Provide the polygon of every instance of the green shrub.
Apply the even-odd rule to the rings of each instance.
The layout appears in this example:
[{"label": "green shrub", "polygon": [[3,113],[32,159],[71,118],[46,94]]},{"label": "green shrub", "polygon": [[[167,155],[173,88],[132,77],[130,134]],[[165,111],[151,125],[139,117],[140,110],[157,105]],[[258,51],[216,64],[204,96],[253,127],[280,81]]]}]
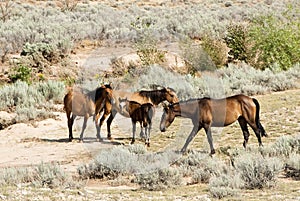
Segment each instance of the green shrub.
[{"label": "green shrub", "polygon": [[209,36],[204,36],[206,37],[203,37],[201,46],[203,46],[204,51],[208,54],[215,65],[218,68],[225,66],[225,64],[227,64],[228,51],[229,51],[226,45],[222,40],[218,40],[213,38]]},{"label": "green shrub", "polygon": [[[210,51],[206,51],[204,47],[200,44],[195,43],[191,40],[187,39],[183,41],[182,41],[180,46],[184,60],[186,61],[186,65],[188,66],[188,73],[192,75],[194,75],[198,72],[206,70],[210,70],[211,71],[216,69],[216,65],[211,57],[209,53],[214,54],[212,51],[213,51],[213,49]],[[208,50],[208,45],[209,47],[208,41],[206,44]]]},{"label": "green shrub", "polygon": [[275,186],[276,178],[278,174],[283,168],[283,163],[281,159],[277,158],[273,158],[265,157],[265,158],[261,155],[256,153],[256,154],[247,153],[241,155],[234,159],[234,165],[238,173],[240,173],[242,179],[244,183],[246,189],[258,189]]},{"label": "green shrub", "polygon": [[32,81],[32,70],[31,68],[21,64],[17,65],[17,66],[13,68],[13,72],[10,73],[9,78],[10,78],[12,82],[16,82],[18,80],[23,81],[27,83],[31,83]]},{"label": "green shrub", "polygon": [[227,45],[230,49],[229,53],[228,53],[231,58],[230,62],[231,61],[233,60],[246,61],[247,59],[247,40],[246,42],[248,35],[246,25],[240,24],[229,24],[231,25],[227,26],[227,33],[224,39]]},{"label": "green shrub", "polygon": [[26,43],[23,47],[22,51],[21,52],[21,58],[17,61],[20,63],[25,64],[30,67],[37,73],[45,72],[47,67],[51,65],[56,64],[62,60],[65,56],[54,44],[50,44],[41,42],[40,43],[36,43],[30,44],[32,43]]},{"label": "green shrub", "polygon": [[249,29],[249,43],[251,44],[248,58],[252,58],[248,60],[251,65],[259,69],[263,69],[268,68],[275,63],[279,65],[282,70],[287,70],[293,65],[299,62],[300,54],[299,44],[300,42],[300,33],[299,29],[300,25],[299,20],[299,16],[294,18],[290,16],[286,16],[286,19],[278,18],[273,15],[266,15],[257,18],[253,21]]}]

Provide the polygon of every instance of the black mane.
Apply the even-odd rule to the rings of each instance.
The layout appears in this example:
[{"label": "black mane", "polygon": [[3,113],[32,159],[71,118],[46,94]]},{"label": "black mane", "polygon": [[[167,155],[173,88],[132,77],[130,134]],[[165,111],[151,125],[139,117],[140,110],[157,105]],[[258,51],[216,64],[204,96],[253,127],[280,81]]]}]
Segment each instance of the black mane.
[{"label": "black mane", "polygon": [[140,95],[144,97],[150,98],[152,102],[156,105],[163,101],[164,100],[165,100],[164,94],[166,91],[166,89],[160,89],[162,90],[158,90],[146,91],[144,90],[139,92],[139,96]]}]

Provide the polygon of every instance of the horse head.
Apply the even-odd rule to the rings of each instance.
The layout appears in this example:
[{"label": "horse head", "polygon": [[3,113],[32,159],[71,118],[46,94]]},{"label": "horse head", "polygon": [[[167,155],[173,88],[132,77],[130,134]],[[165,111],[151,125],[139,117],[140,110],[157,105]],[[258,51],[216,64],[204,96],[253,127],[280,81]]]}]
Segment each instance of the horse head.
[{"label": "horse head", "polygon": [[172,103],[176,103],[179,102],[178,98],[174,89],[167,87],[169,88],[164,88],[163,90],[165,93],[165,97],[168,102],[174,104]]},{"label": "horse head", "polygon": [[165,104],[162,105],[164,106],[163,113],[160,124],[160,128],[161,132],[165,132],[167,128],[171,125],[175,118],[175,114],[174,109],[172,104],[168,105],[168,106]]}]

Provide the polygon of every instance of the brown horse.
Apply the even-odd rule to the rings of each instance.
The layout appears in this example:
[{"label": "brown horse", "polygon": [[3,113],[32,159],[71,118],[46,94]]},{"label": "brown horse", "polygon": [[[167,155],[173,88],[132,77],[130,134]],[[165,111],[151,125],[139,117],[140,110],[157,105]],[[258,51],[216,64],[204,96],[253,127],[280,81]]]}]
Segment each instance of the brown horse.
[{"label": "brown horse", "polygon": [[[83,139],[83,134],[85,129],[87,125],[87,121],[90,116],[94,115],[94,118],[97,131],[97,139],[101,140],[100,131],[100,127],[103,123],[106,117],[111,113],[112,105],[112,89],[110,85],[104,85],[86,94],[80,89],[74,88],[76,89],[71,90],[65,95],[64,100],[64,107],[68,120],[69,137],[69,141],[72,141],[73,137],[72,130],[73,123],[76,116],[83,116],[84,120],[82,130],[80,136],[80,141],[84,140]],[[100,116],[100,111],[104,111],[103,115],[100,121],[100,125],[98,125],[98,121]]]},{"label": "brown horse", "polygon": [[130,101],[134,101],[141,104],[148,103],[150,103],[154,105],[154,106],[166,100],[170,103],[174,103],[178,102],[178,99],[176,93],[173,89],[169,88],[161,88],[163,89],[159,89],[148,91],[144,91],[144,90],[137,92],[132,93],[128,92],[114,90],[113,93],[114,102],[112,110],[110,115],[107,121],[107,129],[108,133],[107,137],[111,139],[111,133],[110,126],[116,114],[119,113],[124,116],[129,118],[130,117],[129,112],[125,110],[125,111],[120,107],[120,103],[119,100],[122,99],[126,99]]},{"label": "brown horse", "polygon": [[[129,101],[126,99],[120,99],[119,101],[121,105],[120,107],[122,107],[122,111],[125,111],[129,113],[132,123],[132,139],[131,143],[132,145],[135,141],[136,125],[137,122],[139,122],[141,126],[141,129],[145,128],[145,143],[149,148],[150,146],[150,132],[152,125],[152,120],[154,115],[155,109],[152,103],[147,103],[141,104],[137,102],[133,101]],[[125,105],[123,107],[122,104],[124,101]]]},{"label": "brown horse", "polygon": [[229,125],[238,120],[244,136],[244,141],[243,145],[245,149],[250,135],[247,126],[250,125],[257,137],[259,145],[262,145],[261,136],[267,136],[265,131],[259,120],[259,113],[260,107],[257,100],[244,95],[236,95],[222,99],[213,99],[207,98],[197,99],[193,99],[172,104],[164,108],[164,113],[163,113],[160,125],[160,129],[163,133],[168,128],[177,116],[179,116],[191,119],[194,126],[185,143],[180,152],[185,152],[188,145],[192,140],[201,128],[204,128],[205,130],[210,147],[211,155],[215,153],[211,131],[211,127],[224,127]]}]

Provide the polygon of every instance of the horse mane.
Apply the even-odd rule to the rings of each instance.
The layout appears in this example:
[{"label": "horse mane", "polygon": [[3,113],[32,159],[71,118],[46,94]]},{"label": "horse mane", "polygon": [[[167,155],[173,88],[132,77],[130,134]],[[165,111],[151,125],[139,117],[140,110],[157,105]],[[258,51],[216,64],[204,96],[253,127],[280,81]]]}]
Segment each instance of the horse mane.
[{"label": "horse mane", "polygon": [[167,106],[170,107],[172,107],[176,105],[185,104],[192,101],[198,101],[205,100],[209,100],[212,98],[208,97],[204,97],[202,98],[192,98],[185,100],[180,101],[175,103],[171,103]]},{"label": "horse mane", "polygon": [[88,97],[94,102],[100,98],[101,98],[102,94],[103,96],[103,91],[107,88],[111,89],[113,88],[109,85],[111,84],[107,84],[96,88],[95,90],[89,91],[86,93],[85,93],[87,97]]},{"label": "horse mane", "polygon": [[147,91],[145,90],[139,91],[139,95],[145,97],[150,98],[153,103],[157,103],[157,105],[160,101],[161,103],[162,97],[162,92],[163,94],[166,90],[165,87],[164,89],[156,90]]}]

